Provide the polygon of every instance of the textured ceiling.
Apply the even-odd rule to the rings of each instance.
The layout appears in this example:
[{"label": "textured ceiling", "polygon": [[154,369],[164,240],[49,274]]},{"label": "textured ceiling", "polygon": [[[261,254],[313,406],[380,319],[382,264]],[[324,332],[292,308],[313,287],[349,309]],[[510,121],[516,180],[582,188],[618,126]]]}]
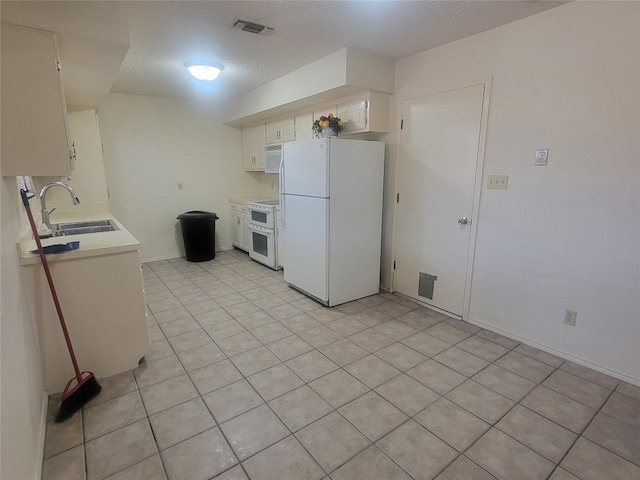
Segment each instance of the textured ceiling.
[{"label": "textured ceiling", "polygon": [[[5,22],[118,43],[130,43],[130,48],[110,91],[172,98],[216,100],[233,97],[281,76],[344,47],[356,48],[394,59],[400,59],[543,11],[567,2],[545,1],[402,1],[367,0],[355,1],[58,1],[2,1],[0,18]],[[187,76],[183,62],[199,58],[208,58],[223,64],[225,69],[217,81],[205,86]],[[239,19],[260,23],[276,29],[271,36],[256,35],[232,29],[233,23]]]}]

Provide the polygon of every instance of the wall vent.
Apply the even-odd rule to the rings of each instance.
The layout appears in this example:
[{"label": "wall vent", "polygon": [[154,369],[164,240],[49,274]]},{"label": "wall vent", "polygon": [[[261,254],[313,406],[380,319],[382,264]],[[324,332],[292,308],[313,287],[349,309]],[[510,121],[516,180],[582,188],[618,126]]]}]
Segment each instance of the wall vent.
[{"label": "wall vent", "polygon": [[251,33],[267,36],[271,35],[274,31],[274,29],[270,27],[256,23],[243,20],[238,20],[233,24],[233,28]]},{"label": "wall vent", "polygon": [[434,284],[438,277],[437,276],[422,272],[419,272],[419,278],[418,295],[429,299],[433,299],[434,289]]}]

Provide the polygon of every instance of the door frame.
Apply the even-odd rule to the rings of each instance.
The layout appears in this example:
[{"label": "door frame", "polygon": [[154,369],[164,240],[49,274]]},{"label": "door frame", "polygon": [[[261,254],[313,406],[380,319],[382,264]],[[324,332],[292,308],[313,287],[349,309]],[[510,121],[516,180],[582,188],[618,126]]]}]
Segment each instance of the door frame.
[{"label": "door frame", "polygon": [[[398,118],[402,119],[404,115],[404,105],[406,101],[449,92],[455,90],[479,85],[483,85],[483,98],[474,187],[469,241],[462,312],[462,320],[468,319],[469,312],[476,244],[479,213],[479,208],[484,168],[484,162],[492,81],[492,76],[439,88],[409,92],[398,97]],[[396,256],[397,217],[398,201],[393,204],[393,230],[390,262],[391,280],[390,293],[395,292],[396,272],[393,266]],[[399,129],[398,142],[396,149],[395,181],[393,198],[397,199],[401,159],[400,153],[403,137],[403,131]],[[435,306],[424,304],[430,308],[438,310]],[[451,316],[451,312],[442,312]]]}]

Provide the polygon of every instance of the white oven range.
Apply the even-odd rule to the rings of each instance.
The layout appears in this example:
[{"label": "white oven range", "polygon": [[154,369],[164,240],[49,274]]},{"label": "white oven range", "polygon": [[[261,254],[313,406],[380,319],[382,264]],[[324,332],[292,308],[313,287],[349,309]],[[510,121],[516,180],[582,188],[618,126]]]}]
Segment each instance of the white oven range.
[{"label": "white oven range", "polygon": [[250,233],[249,251],[249,255],[252,259],[261,263],[275,270],[282,268],[278,265],[277,252],[277,231],[275,223],[276,208],[279,204],[279,200],[267,200],[247,203],[247,220]]}]

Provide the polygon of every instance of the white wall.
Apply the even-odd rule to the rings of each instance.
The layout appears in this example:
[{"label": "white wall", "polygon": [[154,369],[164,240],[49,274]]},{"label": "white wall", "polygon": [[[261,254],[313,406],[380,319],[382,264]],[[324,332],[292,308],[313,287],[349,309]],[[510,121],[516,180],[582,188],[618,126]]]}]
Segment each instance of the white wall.
[{"label": "white wall", "polygon": [[[102,139],[105,151],[105,167],[110,195],[110,210],[142,243],[142,261],[176,257],[184,255],[177,214],[193,210],[215,211],[221,219],[216,222],[216,249],[231,248],[231,239],[228,197],[230,193],[241,192],[271,191],[272,182],[277,190],[277,175],[244,172],[242,157],[242,130],[221,125],[218,105],[207,103],[199,104],[169,99],[111,93],[103,103],[98,113]],[[183,183],[183,190],[178,190],[178,183]]]},{"label": "white wall", "polygon": [[[397,62],[394,126],[399,117],[402,99],[493,76],[483,174],[509,174],[509,190],[481,190],[469,320],[500,331],[636,383],[640,383],[640,198],[639,97],[640,73],[639,2],[575,2],[499,28]],[[390,281],[390,235],[393,191],[387,190],[384,283]],[[549,148],[548,167],[533,167],[535,148]],[[578,311],[576,328],[562,325],[565,308]],[[395,157],[391,154],[387,187],[395,181]],[[397,130],[386,139],[397,144]]]},{"label": "white wall", "polygon": [[3,177],[1,187],[1,235],[0,320],[0,372],[1,376],[0,417],[0,479],[34,479],[40,477],[45,427],[46,398],[42,381],[41,359],[38,346],[33,314],[29,307],[18,260],[15,242],[27,221],[19,198],[15,177]]}]

